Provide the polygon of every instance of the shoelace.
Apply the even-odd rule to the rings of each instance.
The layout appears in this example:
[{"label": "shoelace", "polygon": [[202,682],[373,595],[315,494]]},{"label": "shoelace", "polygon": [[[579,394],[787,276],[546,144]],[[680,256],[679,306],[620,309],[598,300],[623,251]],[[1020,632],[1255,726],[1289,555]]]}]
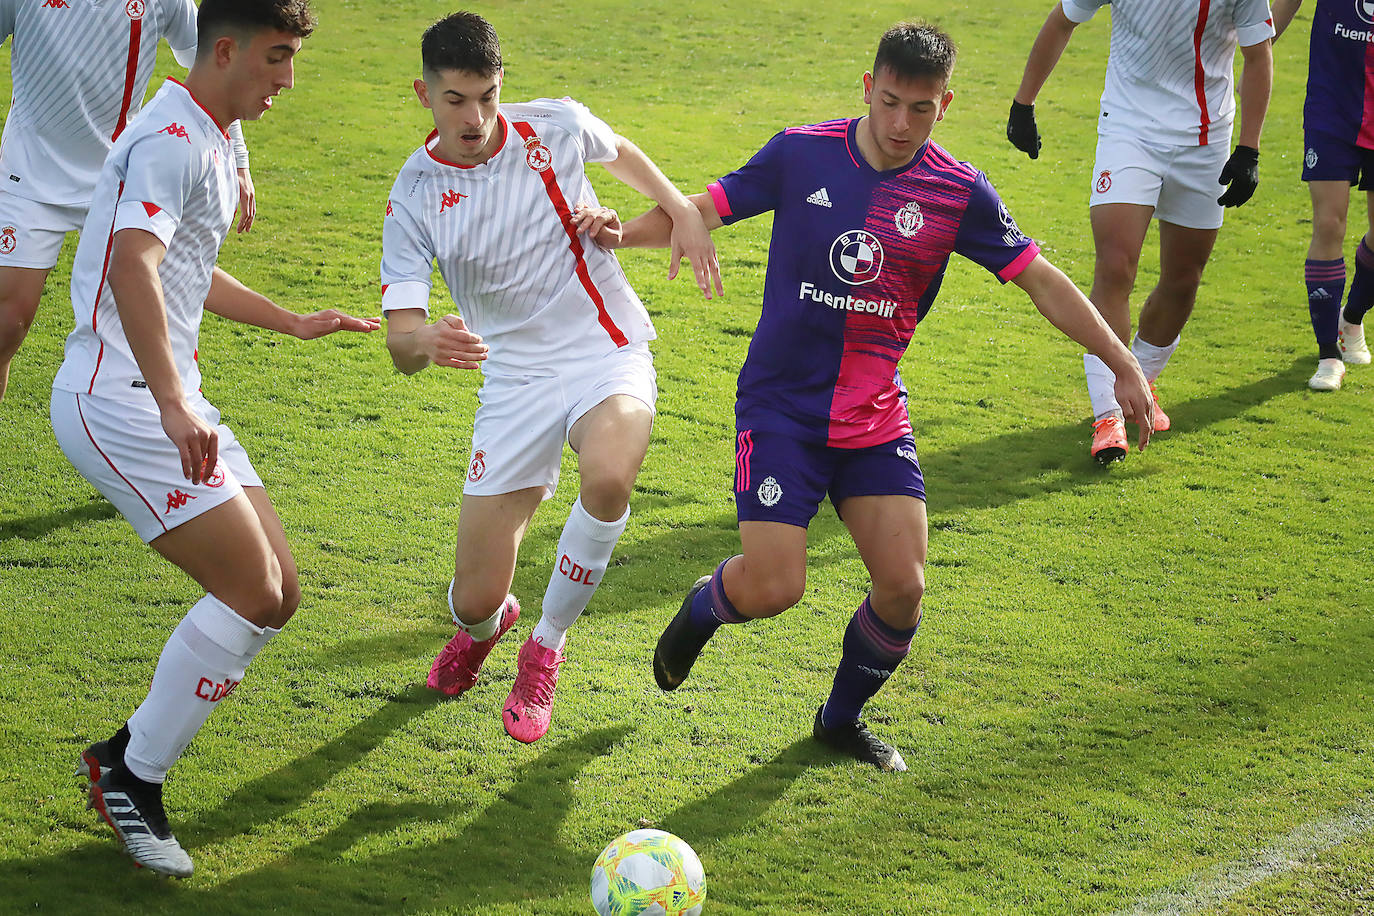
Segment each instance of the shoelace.
[{"label": "shoelace", "polygon": [[555,656],[553,663],[548,666],[535,661],[527,668],[522,666],[517,675],[514,691],[519,695],[534,701],[534,705],[545,706],[551,702],[559,670],[564,661],[563,656]]},{"label": "shoelace", "polygon": [[1116,420],[1115,414],[1109,414],[1099,419],[1094,421],[1092,425],[1094,432],[1099,432],[1104,425],[1111,423]]}]

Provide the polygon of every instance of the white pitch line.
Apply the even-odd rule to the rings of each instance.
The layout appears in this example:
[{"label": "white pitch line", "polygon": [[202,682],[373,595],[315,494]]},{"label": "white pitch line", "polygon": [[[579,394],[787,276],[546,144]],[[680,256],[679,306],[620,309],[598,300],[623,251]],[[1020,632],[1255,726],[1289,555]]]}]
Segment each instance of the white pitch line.
[{"label": "white pitch line", "polygon": [[1334,816],[1303,824],[1273,844],[1249,856],[1200,871],[1186,879],[1177,888],[1152,894],[1128,908],[1116,911],[1110,916],[1187,916],[1218,905],[1246,890],[1274,877],[1294,870],[1324,852],[1350,839],[1374,831],[1374,799],[1368,799]]}]

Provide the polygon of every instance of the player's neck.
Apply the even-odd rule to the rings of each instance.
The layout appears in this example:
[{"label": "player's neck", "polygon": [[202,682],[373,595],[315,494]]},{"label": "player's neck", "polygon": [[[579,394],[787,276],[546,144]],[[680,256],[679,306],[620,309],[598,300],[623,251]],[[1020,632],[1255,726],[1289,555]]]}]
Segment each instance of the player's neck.
[{"label": "player's neck", "polygon": [[222,86],[211,80],[207,80],[205,74],[193,66],[182,83],[193,98],[214,120],[222,132],[234,119],[230,104]]}]

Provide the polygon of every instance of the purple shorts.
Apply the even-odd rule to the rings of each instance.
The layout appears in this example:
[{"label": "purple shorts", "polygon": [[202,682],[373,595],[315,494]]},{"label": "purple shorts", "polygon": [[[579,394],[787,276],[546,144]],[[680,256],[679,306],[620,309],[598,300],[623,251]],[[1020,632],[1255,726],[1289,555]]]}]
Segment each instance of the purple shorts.
[{"label": "purple shorts", "polygon": [[1304,165],[1301,177],[1303,181],[1345,181],[1363,191],[1374,191],[1374,150],[1359,147],[1349,140],[1316,131],[1305,131]]},{"label": "purple shorts", "polygon": [[912,435],[908,434],[881,445],[855,449],[839,448],[799,440],[777,433],[742,430],[737,432],[735,495],[739,521],[773,521],[806,528],[816,513],[823,498],[828,495],[838,514],[840,504],[849,497],[875,495],[905,495],[925,500],[925,487]]}]

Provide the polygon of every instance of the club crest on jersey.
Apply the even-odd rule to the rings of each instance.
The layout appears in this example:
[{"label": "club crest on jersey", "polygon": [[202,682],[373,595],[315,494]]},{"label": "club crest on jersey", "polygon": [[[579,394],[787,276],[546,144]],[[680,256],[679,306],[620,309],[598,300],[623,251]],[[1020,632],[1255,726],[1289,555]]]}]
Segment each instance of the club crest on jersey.
[{"label": "club crest on jersey", "polygon": [[486,469],[485,454],[483,450],[476,450],[472,458],[468,475],[468,479],[473,482],[480,481],[484,475]]},{"label": "club crest on jersey", "polygon": [[924,225],[924,216],[918,203],[912,200],[896,212],[894,219],[895,225],[898,231],[903,237],[910,238],[916,235]]},{"label": "club crest on jersey", "polygon": [[144,0],[128,0],[125,7],[126,13],[131,20],[141,20],[146,10],[146,8]]},{"label": "club crest on jersey", "polygon": [[1367,23],[1374,24],[1374,0],[1355,0],[1355,8],[1358,15]]},{"label": "club crest on jersey", "polygon": [[1314,148],[1307,148],[1305,156],[1305,164],[1308,169],[1316,168],[1315,167],[1318,161],[1318,155]]},{"label": "club crest on jersey", "polygon": [[532,136],[524,142],[527,164],[532,170],[542,173],[552,166],[552,155],[550,151],[537,136]]},{"label": "club crest on jersey", "polygon": [[883,251],[881,243],[877,237],[868,231],[859,229],[847,231],[836,238],[830,252],[830,266],[836,277],[848,285],[861,285],[873,282],[880,275],[883,259]]},{"label": "club crest on jersey", "polygon": [[774,477],[768,476],[759,486],[757,490],[757,496],[761,504],[766,507],[774,507],[780,500],[783,492],[781,487]]},{"label": "club crest on jersey", "polygon": [[1099,175],[1095,184],[1095,189],[1097,193],[1106,193],[1110,188],[1112,183],[1109,170],[1103,170]]},{"label": "club crest on jersey", "polygon": [[0,231],[0,253],[7,255],[13,253],[17,246],[17,236],[15,227],[11,226],[5,226]]}]

